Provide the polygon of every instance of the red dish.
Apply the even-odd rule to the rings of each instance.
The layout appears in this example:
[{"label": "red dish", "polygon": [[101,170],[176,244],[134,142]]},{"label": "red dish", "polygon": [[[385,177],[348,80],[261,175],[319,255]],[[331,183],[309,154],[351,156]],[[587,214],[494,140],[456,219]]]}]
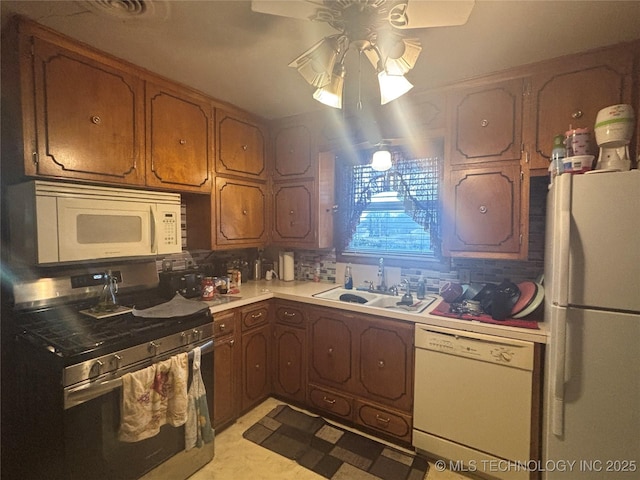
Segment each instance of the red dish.
[{"label": "red dish", "polygon": [[517,285],[520,291],[520,296],[518,300],[512,309],[511,313],[511,317],[518,318],[514,316],[522,312],[529,307],[536,297],[538,292],[538,287],[536,283],[528,281],[520,283]]}]

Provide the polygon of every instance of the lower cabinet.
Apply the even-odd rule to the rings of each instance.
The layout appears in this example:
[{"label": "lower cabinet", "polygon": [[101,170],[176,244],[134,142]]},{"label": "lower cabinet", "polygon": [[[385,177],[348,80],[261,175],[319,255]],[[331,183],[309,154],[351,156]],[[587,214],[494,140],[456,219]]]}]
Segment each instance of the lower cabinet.
[{"label": "lower cabinet", "polygon": [[353,423],[379,434],[406,442],[411,442],[413,398],[413,324],[375,316],[349,313],[336,309],[312,307],[309,312],[309,403],[312,408]]},{"label": "lower cabinet", "polygon": [[270,365],[271,341],[270,337],[269,302],[261,302],[240,309],[242,337],[242,368],[241,413],[249,410],[268,397],[271,392]]},{"label": "lower cabinet", "polygon": [[238,418],[240,408],[239,396],[240,388],[240,352],[238,318],[237,311],[233,310],[215,315],[214,322],[214,393],[208,393],[214,395],[213,427],[219,429],[232,423]]},{"label": "lower cabinet", "polygon": [[275,323],[273,333],[273,362],[272,366],[273,378],[273,393],[278,396],[299,403],[306,402],[307,369],[306,326],[307,320],[303,305],[277,300],[275,304]]}]

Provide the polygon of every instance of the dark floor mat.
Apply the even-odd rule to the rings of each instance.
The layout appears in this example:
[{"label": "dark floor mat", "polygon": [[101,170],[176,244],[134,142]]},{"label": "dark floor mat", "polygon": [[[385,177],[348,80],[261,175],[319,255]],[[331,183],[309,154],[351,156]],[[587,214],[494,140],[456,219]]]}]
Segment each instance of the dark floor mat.
[{"label": "dark floor mat", "polygon": [[295,461],[306,468],[328,479],[355,479],[412,480],[423,480],[429,467],[427,461],[422,457],[396,449],[329,423],[320,417],[311,416],[285,405],[280,405],[243,433],[244,438]]}]

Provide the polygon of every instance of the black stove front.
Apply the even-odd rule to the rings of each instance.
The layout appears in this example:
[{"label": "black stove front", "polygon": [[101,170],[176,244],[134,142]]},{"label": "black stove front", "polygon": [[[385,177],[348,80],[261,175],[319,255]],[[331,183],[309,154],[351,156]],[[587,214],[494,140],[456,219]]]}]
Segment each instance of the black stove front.
[{"label": "black stove front", "polygon": [[[117,434],[120,420],[121,376],[146,367],[182,352],[191,352],[196,345],[202,348],[201,368],[211,416],[213,412],[213,322],[207,307],[196,313],[174,318],[149,318],[134,316],[131,311],[97,319],[83,312],[95,305],[97,288],[81,287],[83,299],[77,300],[78,287],[59,288],[68,281],[44,279],[32,291],[49,291],[53,302],[19,293],[16,298],[25,300],[20,306],[34,304],[33,308],[17,308],[12,315],[13,337],[12,359],[14,370],[13,394],[11,405],[16,422],[11,429],[16,438],[12,445],[8,445],[10,465],[3,465],[3,470],[16,478],[82,479],[136,479],[146,475],[152,476],[168,462],[179,461],[184,451],[184,427],[163,426],[159,434],[148,439],[132,443],[119,442]],[[120,305],[144,309],[168,300],[158,294],[156,266],[147,265],[145,271],[155,273],[155,282],[146,278],[118,298]],[[213,457],[213,443],[196,452],[190,451],[188,462],[181,462],[182,478],[187,478]],[[137,265],[130,271],[126,265],[122,270],[122,281],[126,286],[127,278],[140,277]],[[59,302],[60,292],[64,292],[69,301]]]}]

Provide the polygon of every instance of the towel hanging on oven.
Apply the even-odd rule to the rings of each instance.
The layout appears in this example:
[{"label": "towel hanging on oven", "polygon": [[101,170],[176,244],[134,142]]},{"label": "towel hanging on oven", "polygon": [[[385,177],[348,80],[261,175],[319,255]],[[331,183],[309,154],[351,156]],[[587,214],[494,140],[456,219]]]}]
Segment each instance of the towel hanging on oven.
[{"label": "towel hanging on oven", "polygon": [[181,353],[168,359],[132,373],[128,373],[122,376],[122,385],[121,420],[118,435],[119,440],[123,442],[137,442],[154,436],[158,434],[162,425],[167,424],[174,426],[180,426],[184,424],[187,418],[187,390],[188,368],[188,353]]},{"label": "towel hanging on oven", "polygon": [[211,426],[205,387],[201,374],[200,366],[201,362],[201,351],[200,347],[196,347],[193,351],[192,381],[188,391],[187,420],[185,426],[185,450],[189,450],[194,447],[200,448],[205,443],[210,443],[214,438],[214,432]]}]

